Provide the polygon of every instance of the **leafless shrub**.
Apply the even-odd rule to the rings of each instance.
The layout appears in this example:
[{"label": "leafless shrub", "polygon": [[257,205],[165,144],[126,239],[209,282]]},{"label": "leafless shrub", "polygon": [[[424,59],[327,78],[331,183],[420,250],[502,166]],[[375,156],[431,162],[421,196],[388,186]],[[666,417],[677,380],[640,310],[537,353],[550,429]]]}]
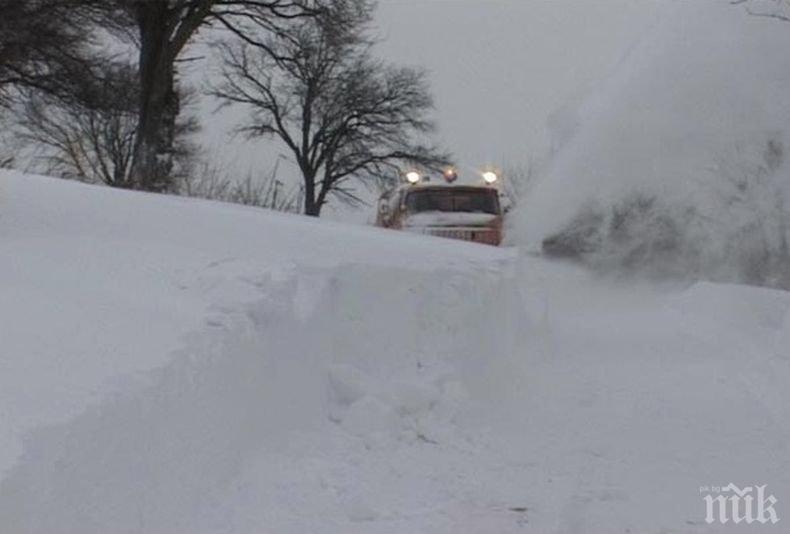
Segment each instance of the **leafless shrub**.
[{"label": "leafless shrub", "polygon": [[[103,69],[104,74],[101,82],[86,87],[82,97],[66,101],[38,93],[29,93],[17,113],[20,136],[24,141],[38,148],[37,164],[41,166],[41,172],[90,183],[98,183],[121,188],[135,188],[135,183],[132,174],[132,162],[136,140],[137,118],[137,104],[134,82],[137,76],[133,67],[126,64],[107,64]],[[197,129],[195,120],[184,114],[177,124],[177,137],[173,157],[176,163],[174,174],[187,174],[193,149],[188,136]],[[188,92],[182,92],[184,101],[191,96]]]},{"label": "leafless shrub", "polygon": [[67,178],[125,188],[130,186],[129,175],[129,166],[134,140],[134,116],[118,109],[65,105],[34,95],[25,105],[20,122],[23,139],[38,145],[42,150],[39,160],[43,165],[42,172]]},{"label": "leafless shrub", "polygon": [[287,212],[298,213],[302,212],[302,204],[303,192],[300,187],[295,186],[287,188],[284,182],[278,176],[279,160],[273,167],[268,176],[257,176],[250,172],[242,180],[235,180],[220,168],[212,164],[204,164],[199,171],[181,179],[179,183],[179,195],[233,203]]}]

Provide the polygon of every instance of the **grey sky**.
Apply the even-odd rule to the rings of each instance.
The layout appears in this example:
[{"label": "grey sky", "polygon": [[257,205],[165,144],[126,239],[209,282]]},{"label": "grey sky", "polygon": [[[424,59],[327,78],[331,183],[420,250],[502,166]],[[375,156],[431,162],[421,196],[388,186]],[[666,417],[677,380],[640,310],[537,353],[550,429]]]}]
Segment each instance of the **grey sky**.
[{"label": "grey sky", "polygon": [[443,141],[465,168],[488,164],[520,164],[545,153],[552,143],[546,128],[547,119],[555,110],[578,101],[613,69],[632,45],[654,21],[659,3],[651,0],[383,0],[379,6],[378,23],[384,41],[380,48],[385,57],[398,62],[424,66],[429,69],[438,111],[437,117]]}]

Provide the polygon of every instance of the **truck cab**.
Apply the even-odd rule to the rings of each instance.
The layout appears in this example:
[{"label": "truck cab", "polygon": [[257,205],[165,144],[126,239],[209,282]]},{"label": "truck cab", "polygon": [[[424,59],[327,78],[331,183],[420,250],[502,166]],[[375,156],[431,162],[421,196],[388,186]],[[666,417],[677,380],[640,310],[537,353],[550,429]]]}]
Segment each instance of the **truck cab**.
[{"label": "truck cab", "polygon": [[423,234],[470,241],[497,246],[502,242],[503,212],[500,202],[499,191],[487,178],[484,185],[473,185],[434,184],[422,180],[409,182],[384,193],[379,200],[376,221],[377,226]]}]

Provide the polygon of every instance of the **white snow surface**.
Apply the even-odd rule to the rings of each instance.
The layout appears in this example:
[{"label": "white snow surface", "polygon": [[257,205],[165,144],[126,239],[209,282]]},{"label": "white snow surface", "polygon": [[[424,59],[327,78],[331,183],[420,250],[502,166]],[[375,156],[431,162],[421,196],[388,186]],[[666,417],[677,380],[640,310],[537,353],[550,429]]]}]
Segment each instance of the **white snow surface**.
[{"label": "white snow surface", "polygon": [[372,228],[348,226],[230,205],[113,190],[2,171],[0,181],[0,533],[500,533],[727,532],[732,525],[706,525],[700,485],[767,485],[784,525],[790,503],[790,293],[707,283],[684,288],[599,279],[573,267],[504,249]]}]

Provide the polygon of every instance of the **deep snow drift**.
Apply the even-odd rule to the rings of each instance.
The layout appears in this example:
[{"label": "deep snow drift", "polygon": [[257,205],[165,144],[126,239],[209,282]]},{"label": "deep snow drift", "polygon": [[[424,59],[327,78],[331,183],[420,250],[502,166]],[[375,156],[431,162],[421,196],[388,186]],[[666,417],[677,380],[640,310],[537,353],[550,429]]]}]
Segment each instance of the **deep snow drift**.
[{"label": "deep snow drift", "polygon": [[[520,243],[537,243],[590,213],[603,214],[588,238],[606,267],[636,261],[627,250],[647,241],[656,242],[656,250],[647,252],[642,265],[655,269],[663,253],[675,263],[666,270],[694,277],[767,283],[780,275],[781,265],[761,277],[758,269],[771,261],[765,258],[790,242],[790,139],[787,127],[790,122],[790,56],[780,51],[790,49],[790,25],[777,20],[750,16],[742,7],[714,0],[664,2],[659,21],[632,50],[613,75],[575,114],[565,118],[564,123],[579,125],[559,151],[516,217],[510,237]],[[617,232],[617,211],[622,212],[624,201],[656,198],[650,213],[632,217],[634,223],[624,232]],[[667,227],[661,236],[655,227]]]},{"label": "deep snow drift", "polygon": [[0,531],[18,533],[319,532],[323,533],[486,532],[722,532],[722,525],[707,526],[700,485],[767,485],[784,520],[790,501],[790,295],[777,291],[709,284],[683,288],[617,285],[597,280],[577,269],[506,250],[389,231],[324,223],[230,205],[123,192],[5,172],[0,175],[0,415]]}]

